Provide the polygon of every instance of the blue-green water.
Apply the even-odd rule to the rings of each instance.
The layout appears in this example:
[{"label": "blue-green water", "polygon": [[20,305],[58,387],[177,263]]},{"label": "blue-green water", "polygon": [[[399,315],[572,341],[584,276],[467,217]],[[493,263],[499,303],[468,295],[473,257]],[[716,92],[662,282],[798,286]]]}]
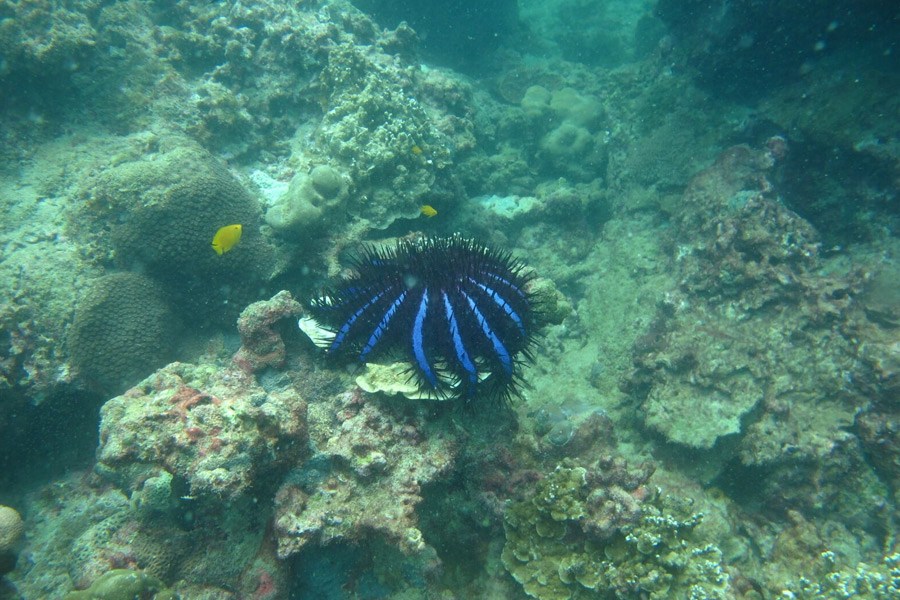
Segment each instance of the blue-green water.
[{"label": "blue-green water", "polygon": [[[251,2],[24,0],[0,7],[0,599],[364,599],[899,598],[900,578],[897,507],[900,484],[900,277],[898,233],[900,8],[877,1],[574,0],[416,3],[394,0]],[[308,307],[356,269],[380,269],[396,242],[458,235],[513,257],[509,274],[471,254],[454,260],[407,258],[395,278],[344,289],[346,338],[373,345],[366,365],[323,349]],[[437,401],[427,388],[431,369],[450,392]]]}]

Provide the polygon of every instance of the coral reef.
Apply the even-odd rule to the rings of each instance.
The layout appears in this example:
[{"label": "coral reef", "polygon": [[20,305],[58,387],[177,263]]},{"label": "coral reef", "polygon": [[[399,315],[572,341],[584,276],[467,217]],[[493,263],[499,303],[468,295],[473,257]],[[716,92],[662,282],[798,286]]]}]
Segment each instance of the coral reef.
[{"label": "coral reef", "polygon": [[820,560],[815,573],[798,579],[789,584],[782,597],[791,600],[835,600],[851,598],[858,598],[862,600],[886,600],[900,596],[900,554],[893,554],[884,557],[881,564],[871,565],[860,563],[853,569],[843,569],[835,565],[835,552],[825,551],[820,554]]},{"label": "coral reef", "polygon": [[[833,334],[834,323],[841,322],[860,283],[852,271],[844,279],[817,273],[817,237],[807,223],[769,197],[773,186],[765,177],[774,160],[772,149],[754,151],[742,146],[726,150],[714,166],[698,175],[685,193],[678,217],[685,238],[678,250],[682,289],[671,293],[659,317],[665,333],[654,327],[637,346],[638,368],[632,383],[645,394],[645,423],[668,439],[695,448],[710,448],[722,437],[744,433],[741,456],[749,465],[778,460],[786,446],[804,455],[820,455],[830,448],[828,440],[840,437],[864,399],[847,388],[845,374],[856,369],[856,349],[848,337]],[[783,140],[771,141],[778,150]]]},{"label": "coral reef", "polygon": [[[235,591],[250,599],[265,581],[265,588],[278,593],[262,597],[273,599],[285,597],[285,577],[281,565],[269,560],[270,553],[262,531],[253,526],[265,520],[265,508],[244,498],[232,505],[204,506],[188,498],[170,499],[168,512],[149,512],[141,508],[137,497],[131,500],[120,490],[111,488],[94,476],[78,473],[59,480],[35,493],[29,502],[31,509],[28,518],[31,534],[14,583],[23,597],[65,600],[70,590],[81,590],[72,597],[106,598],[95,592],[102,589],[112,594],[118,589],[129,590],[129,574],[139,578],[130,582],[146,587],[147,597],[153,591],[164,592],[163,580],[176,582],[168,589],[178,592],[180,598],[236,598]],[[175,596],[158,594],[157,600]]]},{"label": "coral reef", "polygon": [[[839,0],[766,6],[749,0],[552,0],[516,1],[415,3],[380,0],[227,3],[172,0],[163,3],[23,0],[0,4],[0,469],[1,500],[21,510],[28,535],[5,557],[0,529],[0,597],[40,598],[141,596],[231,599],[438,597],[507,598],[888,598],[898,596],[897,542],[900,465],[897,161],[896,6]],[[503,403],[424,402],[396,366],[333,370],[292,329],[301,305],[360,242],[409,236],[415,229],[435,238],[459,231],[524,257],[545,277],[528,283],[546,342],[522,371],[522,397]],[[174,344],[181,359],[106,403],[94,470],[76,474],[95,441],[100,394],[117,393],[161,364]],[[220,257],[209,246],[219,227],[241,223],[245,237]],[[436,65],[474,57],[469,78]],[[452,342],[443,355],[460,358],[456,374],[471,374]],[[420,217],[425,203],[438,210],[434,219]],[[47,429],[64,427],[76,443]],[[425,360],[429,372],[449,365]],[[502,370],[503,354],[487,355]]]},{"label": "coral reef", "polygon": [[[859,360],[869,352],[887,359],[890,335],[864,308],[866,272],[826,261],[812,226],[778,201],[779,180],[776,166],[787,150],[785,140],[776,136],[758,151],[744,146],[727,149],[713,166],[694,177],[673,217],[681,230],[673,246],[680,285],[668,293],[653,324],[634,347],[636,368],[625,388],[642,400],[644,424],[678,446],[705,457],[704,478],[735,487],[744,498],[779,506],[813,522],[812,529],[849,527],[864,540],[855,543],[870,548],[896,527],[885,482],[895,481],[890,449],[892,402],[880,365],[890,365],[889,360]],[[810,570],[799,552],[777,555],[774,564],[793,564],[795,570]],[[878,443],[874,461],[865,456]],[[754,480],[753,490],[745,489],[744,479]],[[751,536],[763,545],[758,531]],[[852,568],[852,559],[841,564]]]},{"label": "coral reef", "polygon": [[54,79],[71,77],[94,52],[97,39],[97,33],[87,14],[82,9],[78,2],[63,0],[43,0],[32,2],[12,2],[4,5],[0,11],[0,53],[4,58],[0,71],[0,79],[7,85],[18,80],[36,79],[41,82],[54,83]]},{"label": "coral reef", "polygon": [[703,515],[691,511],[691,502],[671,496],[661,496],[644,486],[650,474],[645,468],[631,472],[611,462],[588,469],[565,461],[541,481],[526,498],[510,506],[504,522],[507,540],[503,550],[503,564],[531,597],[543,599],[594,598],[632,598],[640,596],[651,598],[730,598],[729,580],[720,550],[697,532]]},{"label": "coral reef", "polygon": [[81,376],[105,393],[119,394],[171,358],[173,334],[175,330],[173,318],[156,283],[146,276],[134,273],[114,273],[100,278],[93,283],[77,306],[75,318],[68,336],[68,348],[71,361]]},{"label": "coral reef", "polygon": [[[372,55],[354,46],[342,45],[332,49],[322,77],[327,94],[326,109],[317,136],[318,146],[348,172],[357,193],[348,207],[350,214],[366,221],[370,227],[385,228],[398,218],[412,218],[418,216],[419,206],[425,203],[439,204],[451,202],[459,193],[450,168],[454,149],[460,150],[447,128],[430,117],[430,105],[424,101],[430,85],[416,70],[387,55]],[[465,88],[457,85],[459,92],[465,95]]]},{"label": "coral reef", "polygon": [[[160,580],[177,582],[177,590],[188,597],[200,587],[240,589],[247,596],[262,588],[279,592],[260,597],[281,598],[286,590],[283,566],[273,559],[263,527],[248,527],[248,518],[258,524],[265,522],[274,490],[288,467],[302,461],[307,452],[306,404],[290,387],[263,391],[248,374],[237,368],[172,363],[103,407],[96,472],[119,489],[94,490],[77,481],[65,497],[54,498],[46,509],[64,507],[59,519],[68,523],[62,531],[39,528],[32,553],[57,552],[60,545],[73,549],[71,558],[47,570],[56,578],[53,583],[44,582],[32,571],[23,579],[26,590],[52,585],[56,591],[93,585],[111,568],[139,569]],[[90,518],[85,519],[84,508],[90,506]]]}]

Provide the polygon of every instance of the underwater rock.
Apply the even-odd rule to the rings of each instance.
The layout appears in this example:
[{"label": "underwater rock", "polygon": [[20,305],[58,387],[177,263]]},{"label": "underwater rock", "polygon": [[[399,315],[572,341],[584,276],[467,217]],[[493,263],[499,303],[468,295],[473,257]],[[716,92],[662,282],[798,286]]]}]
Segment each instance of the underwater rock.
[{"label": "underwater rock", "polygon": [[173,318],[157,283],[146,276],[134,273],[115,273],[101,277],[92,283],[87,293],[78,305],[68,340],[68,347],[72,362],[82,376],[105,393],[119,394],[170,358],[174,333]]},{"label": "underwater rock", "polygon": [[281,291],[269,300],[256,302],[244,309],[238,320],[238,328],[241,338],[241,347],[233,358],[233,362],[247,373],[256,372],[264,368],[282,366],[285,359],[285,346],[281,335],[273,328],[278,321],[302,314],[302,306],[292,298],[289,292]]},{"label": "underwater rock", "polygon": [[323,546],[341,541],[353,544],[372,539],[373,534],[404,553],[417,556],[426,561],[433,560],[434,550],[427,545],[419,528],[416,508],[422,500],[422,488],[452,467],[457,451],[457,440],[435,427],[428,430],[420,410],[402,419],[371,401],[363,402],[359,392],[338,395],[336,406],[337,426],[313,427],[318,433],[315,446],[320,450],[307,464],[290,475],[277,493],[275,503],[275,527],[279,557],[293,556],[307,546]]},{"label": "underwater rock", "polygon": [[247,374],[240,369],[173,363],[161,369],[124,394],[109,401],[102,408],[96,471],[128,493],[142,492],[147,480],[166,472],[184,483],[190,495],[215,503],[245,495],[254,487],[274,478],[289,465],[295,464],[306,454],[306,403],[292,390],[266,392]]}]

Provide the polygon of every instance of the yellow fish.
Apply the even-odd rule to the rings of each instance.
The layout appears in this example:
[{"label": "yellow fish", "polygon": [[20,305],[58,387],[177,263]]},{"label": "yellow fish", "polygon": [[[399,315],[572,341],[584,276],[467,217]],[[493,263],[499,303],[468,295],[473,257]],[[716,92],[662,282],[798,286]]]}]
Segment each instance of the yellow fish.
[{"label": "yellow fish", "polygon": [[430,205],[421,205],[420,210],[421,214],[429,218],[433,217],[439,213],[435,208]]},{"label": "yellow fish", "polygon": [[418,156],[422,155],[423,151],[421,147],[417,145],[413,145],[411,149],[411,151],[414,155]]},{"label": "yellow fish", "polygon": [[234,224],[221,227],[215,234],[211,244],[216,253],[220,256],[229,251],[239,242],[242,234],[242,224]]}]

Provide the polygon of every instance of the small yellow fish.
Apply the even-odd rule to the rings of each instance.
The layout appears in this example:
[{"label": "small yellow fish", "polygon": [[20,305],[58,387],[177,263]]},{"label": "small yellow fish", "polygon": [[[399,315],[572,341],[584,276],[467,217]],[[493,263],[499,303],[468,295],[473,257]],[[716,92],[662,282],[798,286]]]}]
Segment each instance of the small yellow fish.
[{"label": "small yellow fish", "polygon": [[433,217],[439,213],[435,208],[430,205],[421,205],[420,210],[421,214],[429,218]]},{"label": "small yellow fish", "polygon": [[211,244],[216,253],[220,256],[229,251],[239,242],[242,234],[242,224],[234,224],[221,227],[215,234]]},{"label": "small yellow fish", "polygon": [[411,149],[411,151],[414,155],[418,156],[422,154],[423,152],[422,148],[421,147],[417,145],[413,145]]}]

